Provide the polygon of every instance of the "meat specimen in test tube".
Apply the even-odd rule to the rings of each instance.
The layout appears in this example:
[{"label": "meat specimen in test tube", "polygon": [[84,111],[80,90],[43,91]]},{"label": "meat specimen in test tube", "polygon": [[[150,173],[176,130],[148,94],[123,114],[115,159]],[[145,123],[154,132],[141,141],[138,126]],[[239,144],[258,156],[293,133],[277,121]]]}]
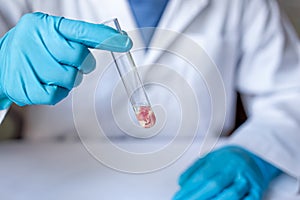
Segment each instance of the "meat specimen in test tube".
[{"label": "meat specimen in test tube", "polygon": [[141,126],[145,128],[150,128],[155,125],[156,119],[155,115],[150,106],[134,106],[135,113],[138,121]]}]

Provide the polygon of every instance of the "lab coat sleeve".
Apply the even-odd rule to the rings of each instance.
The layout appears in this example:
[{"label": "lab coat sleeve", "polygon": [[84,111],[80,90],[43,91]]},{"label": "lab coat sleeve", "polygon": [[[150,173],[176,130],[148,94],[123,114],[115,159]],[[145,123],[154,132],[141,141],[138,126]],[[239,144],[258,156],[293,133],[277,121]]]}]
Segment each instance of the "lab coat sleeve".
[{"label": "lab coat sleeve", "polygon": [[0,110],[0,126],[5,117],[8,110],[9,109],[4,109],[6,110]]},{"label": "lab coat sleeve", "polygon": [[241,28],[243,31],[241,35],[241,48],[242,52],[237,73],[236,87],[243,97],[244,106],[248,115],[248,120],[234,133],[230,139],[230,143],[239,145],[251,151],[259,156],[263,159],[271,163],[289,175],[299,179],[300,175],[300,67],[299,39],[290,24],[283,15],[278,6],[275,0],[250,0],[246,3],[242,17]]}]

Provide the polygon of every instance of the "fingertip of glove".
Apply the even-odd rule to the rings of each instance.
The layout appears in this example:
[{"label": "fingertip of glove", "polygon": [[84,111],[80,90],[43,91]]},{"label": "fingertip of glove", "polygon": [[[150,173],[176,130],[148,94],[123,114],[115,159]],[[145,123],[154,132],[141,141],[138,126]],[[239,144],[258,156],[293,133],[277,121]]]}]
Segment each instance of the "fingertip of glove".
[{"label": "fingertip of glove", "polygon": [[96,48],[104,50],[108,50],[114,52],[126,52],[128,51],[132,48],[133,44],[131,39],[125,34],[116,34],[116,35],[105,40],[99,44]]}]

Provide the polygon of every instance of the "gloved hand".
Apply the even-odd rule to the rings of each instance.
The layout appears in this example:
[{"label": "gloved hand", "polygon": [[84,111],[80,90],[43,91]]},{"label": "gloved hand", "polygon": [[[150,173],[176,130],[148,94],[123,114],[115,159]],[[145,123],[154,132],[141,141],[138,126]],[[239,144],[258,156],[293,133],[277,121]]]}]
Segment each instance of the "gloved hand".
[{"label": "gloved hand", "polygon": [[180,176],[179,181],[180,189],[173,198],[173,200],[205,200],[209,199],[220,200],[238,200],[242,199],[249,200],[260,200],[264,191],[267,187],[270,181],[279,173],[278,169],[247,151],[239,147],[229,146],[220,149],[208,154],[204,157],[198,160]]},{"label": "gloved hand", "polygon": [[101,24],[93,24],[85,22],[66,19],[62,17],[51,16],[41,13],[25,14],[20,20],[17,25],[4,35],[0,42],[0,109],[6,109],[13,101],[20,106],[30,104],[54,104],[58,102],[68,95],[69,91],[73,88],[75,83],[79,83],[83,73],[87,73],[91,71],[95,68],[95,59],[87,48],[96,48],[106,50],[122,52],[127,51],[132,47],[132,42],[126,34],[121,34],[109,27]]}]

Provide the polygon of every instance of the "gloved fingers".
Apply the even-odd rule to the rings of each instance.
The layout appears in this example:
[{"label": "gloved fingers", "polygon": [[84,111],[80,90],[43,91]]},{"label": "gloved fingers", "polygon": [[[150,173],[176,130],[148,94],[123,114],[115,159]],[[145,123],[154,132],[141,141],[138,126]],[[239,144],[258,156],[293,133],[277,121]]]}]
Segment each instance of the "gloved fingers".
[{"label": "gloved fingers", "polygon": [[57,49],[49,50],[51,55],[54,57],[57,62],[64,65],[68,65],[76,68],[81,71],[85,74],[89,73],[94,70],[96,65],[96,61],[92,53],[83,45],[78,43],[72,42],[67,42],[70,46],[63,49],[63,54],[62,51],[58,52],[59,49]]},{"label": "gloved fingers", "polygon": [[48,42],[47,41],[46,47],[45,47],[58,63],[75,67],[81,70],[85,73],[88,73],[92,71],[95,67],[96,62],[95,59],[87,47],[82,44],[70,41],[68,41],[64,38],[61,36],[56,36],[58,37],[52,36],[54,37],[48,37],[52,40]]},{"label": "gloved fingers", "polygon": [[247,200],[256,200],[261,199],[262,193],[263,192],[259,189],[252,186],[251,187],[253,188],[251,188],[249,193],[248,194],[244,199]]},{"label": "gloved fingers", "polygon": [[[83,72],[73,67],[66,65],[61,65],[61,68],[65,69],[64,76],[64,78],[60,79],[56,79],[52,77],[51,81],[46,81],[46,84],[49,85],[56,85],[63,88],[70,90],[73,88],[79,86],[83,79]],[[63,76],[58,76],[61,77]]]},{"label": "gloved fingers", "polygon": [[116,30],[108,26],[101,24],[94,24],[86,22],[75,20],[61,18],[58,28],[59,33],[60,33],[68,40],[83,44],[89,47],[118,52],[125,52],[129,50],[132,46],[132,42],[130,38],[125,34],[120,33]]},{"label": "gloved fingers", "polygon": [[84,74],[90,73],[91,72],[95,69],[96,65],[96,61],[92,53],[90,52],[85,58],[81,64],[78,69]]},{"label": "gloved fingers", "polygon": [[[204,163],[205,164],[200,164],[197,169],[195,169],[194,173],[191,173],[187,179],[181,185],[181,187],[185,187],[187,185],[192,185],[196,183],[198,184],[200,183],[204,183],[212,177],[219,173],[222,169],[213,165],[215,164],[211,162],[209,162],[211,160],[206,160],[209,161]],[[206,159],[204,158],[203,158],[204,160]]]},{"label": "gloved fingers", "polygon": [[63,88],[59,86],[53,85],[44,85],[44,93],[41,93],[41,96],[40,96],[36,99],[35,104],[53,105],[54,105],[66,97],[67,97],[70,91],[69,89]]},{"label": "gloved fingers", "polygon": [[[88,53],[86,57],[79,66],[76,67],[65,64],[58,63],[53,57],[45,52],[40,52],[40,56],[36,57],[36,58],[31,60],[31,64],[33,69],[36,73],[36,75],[40,80],[43,83],[47,85],[56,85],[71,90],[73,87],[78,86],[82,79],[82,73],[86,74],[90,72],[95,69],[96,63],[95,59],[91,53]],[[79,73],[80,77],[77,77]]]},{"label": "gloved fingers", "polygon": [[249,194],[249,195],[242,199],[245,200],[260,200],[261,198],[262,197],[258,197],[254,195]]},{"label": "gloved fingers", "polygon": [[[47,51],[48,50],[43,49],[39,51],[39,56],[35,56],[36,52],[32,51],[23,56],[22,58],[27,65],[27,68],[31,69],[34,73],[34,74],[42,84],[49,85],[55,85],[71,90],[73,87],[78,85],[81,81],[78,76],[80,70],[80,74],[87,73],[95,68],[95,60],[92,54],[90,52],[84,61],[79,66],[75,67],[64,64],[58,63],[56,59]],[[77,77],[77,82],[76,80]]]},{"label": "gloved fingers", "polygon": [[184,200],[188,199],[191,200],[196,199],[194,200],[203,199],[209,199],[217,195],[222,191],[229,185],[232,184],[233,180],[234,180],[232,174],[226,174],[220,173],[204,181],[200,182],[196,182],[192,184],[185,184],[178,193],[174,196],[174,200],[178,200],[180,199]]},{"label": "gloved fingers", "polygon": [[63,99],[69,94],[70,90],[54,85],[41,85],[41,87],[37,89],[41,91],[34,93],[33,95],[33,92],[30,93],[32,94],[28,96],[31,103],[25,103],[27,104],[31,104],[50,105],[54,105]]},{"label": "gloved fingers", "polygon": [[178,182],[178,183],[181,187],[186,181],[187,180],[191,177],[194,172],[198,170],[197,169],[201,166],[204,165],[205,161],[203,158],[201,158],[199,159],[192,164],[187,170],[180,175]]},{"label": "gloved fingers", "polygon": [[[58,29],[63,18],[62,17],[50,16],[46,14],[40,13],[33,13],[31,14],[27,14],[23,16],[16,27],[14,38],[17,42],[18,48],[23,51],[25,50],[25,54],[32,53],[28,58],[32,60],[38,57],[45,58],[42,56],[48,56],[47,54],[51,55],[58,63],[71,66],[76,67],[83,71],[85,74],[93,70],[95,66],[95,60],[91,54],[87,46],[83,44],[76,41],[69,40],[62,35]],[[27,43],[23,42],[18,42],[18,40],[28,40],[29,37],[31,41]],[[79,24],[84,22],[72,20],[74,23],[78,22]],[[74,30],[74,35],[77,31],[81,30]]]},{"label": "gloved fingers", "polygon": [[54,85],[45,85],[41,84],[39,80],[38,80],[34,75],[30,74],[27,75],[31,77],[30,78],[25,80],[21,78],[16,78],[15,82],[15,86],[19,87],[17,88],[11,88],[10,86],[6,87],[6,95],[10,100],[14,102],[18,105],[20,106],[29,105],[39,104],[48,105],[53,105],[60,101],[68,95],[69,91],[68,89],[64,88]]},{"label": "gloved fingers", "polygon": [[236,179],[233,184],[228,187],[217,196],[213,199],[216,200],[239,200],[243,198],[247,193],[249,190],[250,186],[248,182],[245,178],[241,177],[240,177]]},{"label": "gloved fingers", "polygon": [[[62,73],[58,75],[58,73],[57,72],[49,73],[49,76],[47,77],[43,77],[44,81],[43,80],[43,84],[48,85],[56,85],[60,87],[65,88],[69,90],[76,86],[75,85],[76,80],[81,82],[82,79],[77,79],[82,77],[78,77],[79,72],[80,71],[75,68],[70,66],[64,65],[60,65],[59,69],[61,69]],[[56,77],[54,76],[57,75]]]},{"label": "gloved fingers", "polygon": [[77,87],[82,82],[83,78],[83,74],[85,74],[89,73],[95,69],[96,65],[95,59],[91,53],[90,53],[84,61],[79,68],[80,70],[77,71],[77,75],[74,82],[73,87]]},{"label": "gloved fingers", "polygon": [[[35,57],[35,59],[30,59],[32,60],[27,61],[28,68],[31,68],[33,75],[38,79],[41,84],[50,85],[56,85],[67,89],[70,90],[74,87],[74,83],[76,79],[76,77],[78,73],[78,69],[74,67],[57,63],[55,59],[45,51],[41,51],[39,56]],[[29,57],[31,57],[30,52],[28,56]],[[32,52],[33,54],[36,52]]]},{"label": "gloved fingers", "polygon": [[[246,178],[248,183],[249,183],[251,187],[249,191],[249,196],[252,196],[257,199],[260,199],[264,191],[263,192],[264,185],[263,180],[259,179],[257,175],[258,174],[253,173],[255,171],[252,171],[252,173],[245,173],[244,171],[243,176],[244,177]],[[254,170],[254,168],[251,169]]]}]

